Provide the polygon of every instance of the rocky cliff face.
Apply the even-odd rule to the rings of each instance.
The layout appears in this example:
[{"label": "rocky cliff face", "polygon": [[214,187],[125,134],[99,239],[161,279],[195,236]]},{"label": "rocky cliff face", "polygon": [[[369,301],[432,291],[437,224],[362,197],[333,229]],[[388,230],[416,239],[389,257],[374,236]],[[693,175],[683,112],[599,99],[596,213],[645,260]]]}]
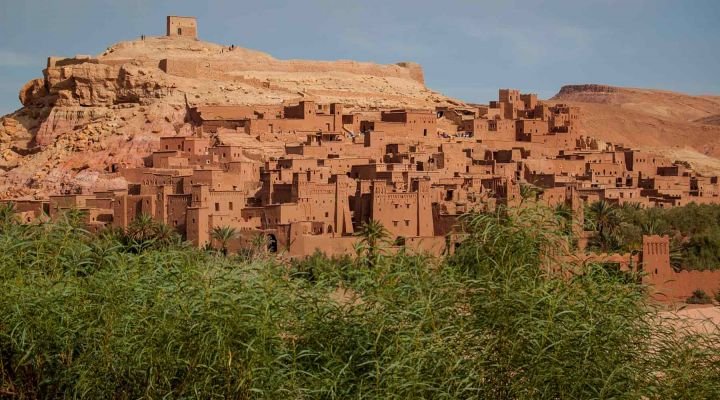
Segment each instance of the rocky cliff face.
[{"label": "rocky cliff face", "polygon": [[618,92],[619,88],[607,85],[593,84],[580,84],[578,85],[566,85],[562,86],[556,97],[564,97],[579,94],[600,93],[605,94],[614,93]]},{"label": "rocky cliff face", "polygon": [[[187,122],[187,106],[206,104],[276,104],[311,99],[321,102],[340,102],[349,107],[403,107],[426,108],[460,103],[425,88],[421,66],[408,62],[386,65],[349,61],[321,62],[298,60],[283,61],[253,50],[223,46],[182,37],[156,37],[115,44],[96,57],[78,56],[71,58],[50,57],[42,78],[31,80],[20,89],[19,98],[24,107],[0,119],[0,197],[41,197],[53,192],[74,192],[124,187],[125,182],[109,173],[112,165],[142,166],[144,157],[154,150],[161,136],[190,133],[193,129]],[[278,144],[267,143],[267,148],[276,148]],[[263,147],[258,142],[247,147]]]}]

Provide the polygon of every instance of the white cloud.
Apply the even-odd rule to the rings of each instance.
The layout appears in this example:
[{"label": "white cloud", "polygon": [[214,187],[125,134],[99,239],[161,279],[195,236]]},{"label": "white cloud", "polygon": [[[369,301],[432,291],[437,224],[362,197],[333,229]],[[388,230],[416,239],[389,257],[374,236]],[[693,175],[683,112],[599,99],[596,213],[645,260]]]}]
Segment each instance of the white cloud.
[{"label": "white cloud", "polygon": [[16,67],[31,66],[39,63],[37,58],[27,54],[16,52],[12,50],[0,49],[0,67]]}]

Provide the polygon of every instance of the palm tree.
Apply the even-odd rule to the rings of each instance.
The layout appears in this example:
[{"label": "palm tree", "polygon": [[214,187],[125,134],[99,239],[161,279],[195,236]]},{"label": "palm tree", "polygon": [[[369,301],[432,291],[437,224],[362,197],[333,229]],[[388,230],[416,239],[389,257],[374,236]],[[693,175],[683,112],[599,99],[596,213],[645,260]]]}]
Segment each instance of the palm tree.
[{"label": "palm tree", "polygon": [[617,208],[622,222],[629,223],[636,225],[641,225],[643,222],[647,213],[643,211],[642,207],[639,203],[635,202],[624,202]]},{"label": "palm tree", "polygon": [[592,222],[596,231],[597,231],[601,234],[614,230],[618,226],[621,221],[617,208],[604,200],[600,200],[591,204],[589,210],[589,218]]},{"label": "palm tree", "polygon": [[218,241],[220,245],[220,249],[224,256],[228,254],[227,245],[229,241],[237,237],[238,234],[236,229],[231,227],[224,226],[222,227],[214,227],[212,231],[212,238]]},{"label": "palm tree", "polygon": [[127,229],[127,235],[130,240],[138,244],[142,244],[154,240],[156,232],[156,223],[150,215],[143,213],[135,218],[129,225]]},{"label": "palm tree", "polygon": [[647,221],[643,222],[641,228],[643,235],[659,235],[663,234],[663,230],[661,229],[661,225],[658,220],[654,219]]},{"label": "palm tree", "polygon": [[385,227],[377,220],[371,220],[364,223],[356,234],[360,239],[360,243],[365,251],[365,258],[369,266],[371,267],[375,265],[382,250],[382,247],[388,242],[389,233]]},{"label": "palm tree", "polygon": [[520,188],[521,204],[527,200],[536,200],[538,196],[541,192],[541,190],[533,185],[529,184],[521,184],[519,190]]},{"label": "palm tree", "polygon": [[636,202],[624,202],[621,206],[622,209],[628,211],[638,211],[642,209],[642,207],[640,203]]},{"label": "palm tree", "polygon": [[687,259],[687,254],[684,254],[682,246],[679,239],[674,236],[670,241],[669,247],[670,257],[670,262],[671,266],[676,272],[680,272],[683,268],[683,264],[685,264]]},{"label": "palm tree", "polygon": [[567,235],[572,235],[573,219],[573,211],[572,207],[568,204],[563,202],[556,205],[554,213],[557,218],[561,228],[562,232]]},{"label": "palm tree", "polygon": [[166,224],[162,223],[155,223],[155,239],[159,245],[166,246],[179,243],[181,241],[178,233],[172,228]]},{"label": "palm tree", "polygon": [[606,251],[614,248],[615,235],[622,221],[622,219],[617,207],[603,200],[599,200],[591,204],[588,211],[588,216],[594,230],[597,231],[597,239],[601,248]]}]

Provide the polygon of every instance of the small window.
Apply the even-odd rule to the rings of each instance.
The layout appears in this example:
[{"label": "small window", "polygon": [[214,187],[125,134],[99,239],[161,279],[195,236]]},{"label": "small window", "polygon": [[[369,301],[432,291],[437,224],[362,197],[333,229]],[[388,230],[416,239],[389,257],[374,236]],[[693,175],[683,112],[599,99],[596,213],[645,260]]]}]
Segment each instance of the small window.
[{"label": "small window", "polygon": [[219,203],[215,203],[215,211],[219,211],[220,210],[220,206]]},{"label": "small window", "polygon": [[233,202],[229,202],[228,206],[231,211],[233,210]]}]

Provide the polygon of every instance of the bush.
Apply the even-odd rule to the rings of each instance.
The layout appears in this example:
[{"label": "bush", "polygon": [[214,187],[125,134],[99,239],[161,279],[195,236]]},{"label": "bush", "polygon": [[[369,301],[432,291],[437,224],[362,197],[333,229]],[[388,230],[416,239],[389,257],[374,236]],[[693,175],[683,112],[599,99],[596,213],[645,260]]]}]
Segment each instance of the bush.
[{"label": "bush", "polygon": [[482,390],[482,398],[590,398],[622,396],[639,397],[642,390],[639,384],[643,379],[640,361],[647,350],[650,327],[642,288],[627,284],[621,277],[595,265],[567,280],[562,272],[566,266],[557,271],[546,268],[548,264],[558,262],[550,257],[553,249],[562,248],[552,220],[535,209],[516,216],[469,215],[471,240],[461,247],[451,262],[465,274],[472,294],[469,300],[473,311],[469,322],[481,333],[480,362],[488,384]]},{"label": "bush", "polygon": [[712,299],[707,293],[702,290],[698,289],[697,288],[694,292],[693,290],[692,296],[685,301],[689,304],[710,304],[712,303]]},{"label": "bush", "polygon": [[553,212],[540,208],[514,212],[502,210],[493,215],[471,214],[463,220],[468,238],[454,256],[444,259],[402,253],[377,257],[372,265],[345,257],[329,259],[319,254],[288,266],[269,257],[241,261],[171,242],[164,246],[126,246],[122,235],[95,236],[64,222],[29,226],[10,224],[0,235],[0,396],[19,398],[445,398],[716,398],[720,396],[719,336],[685,333],[661,324],[642,287],[598,265],[584,266],[562,264],[564,233]]},{"label": "bush", "polygon": [[676,160],[672,163],[674,164],[682,166],[691,170],[692,166],[688,161],[682,160]]}]

